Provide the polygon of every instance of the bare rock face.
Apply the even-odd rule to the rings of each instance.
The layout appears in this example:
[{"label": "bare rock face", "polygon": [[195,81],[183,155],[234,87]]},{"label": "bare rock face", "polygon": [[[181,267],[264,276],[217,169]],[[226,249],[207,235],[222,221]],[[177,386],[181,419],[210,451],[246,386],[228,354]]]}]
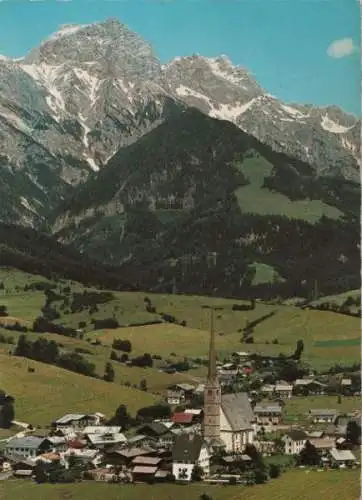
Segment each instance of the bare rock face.
[{"label": "bare rock face", "polygon": [[56,206],[77,185],[96,175],[119,149],[134,142],[161,123],[177,109],[195,107],[211,117],[231,122],[276,150],[301,159],[313,165],[320,174],[357,179],[359,174],[360,122],[355,116],[347,114],[337,107],[319,107],[285,104],[264,91],[246,69],[236,66],[225,56],[206,58],[198,55],[175,59],[166,65],[161,65],[150,45],[117,20],[111,19],[104,22],[88,25],[66,25],[19,61],[0,57],[0,220],[35,226],[41,225],[49,210]]}]

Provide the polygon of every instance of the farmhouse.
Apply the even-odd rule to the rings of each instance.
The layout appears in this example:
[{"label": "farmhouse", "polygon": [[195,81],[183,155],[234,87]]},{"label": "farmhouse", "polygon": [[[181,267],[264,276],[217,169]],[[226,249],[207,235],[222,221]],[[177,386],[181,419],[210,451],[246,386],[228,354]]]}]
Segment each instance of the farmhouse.
[{"label": "farmhouse", "polygon": [[278,404],[271,404],[267,405],[265,404],[255,405],[254,410],[255,420],[258,425],[276,425],[280,423],[282,414],[282,407]]},{"label": "farmhouse", "polygon": [[172,472],[176,479],[177,480],[190,481],[193,469],[197,465],[201,467],[206,475],[208,475],[210,471],[210,454],[209,450],[201,436],[188,434],[190,435],[181,435],[177,437],[172,452]]},{"label": "farmhouse", "polygon": [[84,429],[88,426],[96,425],[99,420],[97,415],[76,414],[67,414],[55,421],[55,426],[57,430],[62,430],[65,428],[70,428],[74,430]]},{"label": "farmhouse", "polygon": [[332,466],[334,466],[342,468],[351,466],[356,462],[356,458],[353,453],[349,450],[337,450],[336,448],[332,448],[330,451],[330,458]]},{"label": "farmhouse", "polygon": [[289,399],[292,397],[293,387],[292,385],[282,381],[280,381],[275,384],[274,390],[274,394],[275,396],[280,398]]},{"label": "farmhouse", "polygon": [[186,400],[185,397],[185,392],[182,390],[168,390],[167,393],[167,403],[172,406],[180,405],[184,404]]},{"label": "farmhouse", "polygon": [[15,456],[15,455],[27,458],[32,458],[42,454],[52,449],[52,445],[47,438],[42,438],[34,436],[26,436],[21,438],[16,438],[10,439],[7,443],[5,447],[5,455],[9,457]]},{"label": "farmhouse", "polygon": [[337,411],[334,409],[310,409],[309,413],[314,423],[333,423],[336,419],[337,415]]},{"label": "farmhouse", "polygon": [[228,451],[237,452],[243,450],[247,444],[252,444],[253,440],[254,432],[252,424],[253,417],[253,412],[249,401],[247,393],[222,394],[220,412],[220,438],[225,446],[225,450]]},{"label": "farmhouse", "polygon": [[327,385],[315,380],[311,379],[298,379],[294,381],[293,393],[296,395],[324,395]]},{"label": "farmhouse", "polygon": [[301,430],[292,430],[282,435],[282,439],[284,443],[284,453],[287,455],[294,455],[299,454],[304,447],[307,441],[307,436],[305,432]]},{"label": "farmhouse", "polygon": [[107,433],[103,434],[99,433],[89,434],[85,437],[88,441],[90,447],[95,448],[101,449],[118,444],[125,444],[127,441],[127,439],[123,433]]}]

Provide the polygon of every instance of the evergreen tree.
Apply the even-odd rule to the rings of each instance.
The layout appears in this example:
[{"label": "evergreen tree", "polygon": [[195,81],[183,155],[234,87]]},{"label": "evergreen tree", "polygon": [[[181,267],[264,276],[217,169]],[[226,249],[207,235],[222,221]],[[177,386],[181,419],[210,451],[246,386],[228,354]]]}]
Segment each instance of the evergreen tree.
[{"label": "evergreen tree", "polygon": [[307,441],[304,447],[301,451],[298,458],[298,461],[300,465],[312,465],[310,466],[318,465],[320,462],[320,457],[318,453],[316,448],[308,441]]},{"label": "evergreen tree", "polygon": [[298,340],[297,343],[296,349],[292,357],[295,360],[299,361],[303,352],[304,348],[304,344],[303,340]]},{"label": "evergreen tree", "polygon": [[360,444],[361,440],[361,427],[357,422],[352,420],[352,421],[348,422],[347,426],[346,435],[346,441],[351,444],[357,446]]},{"label": "evergreen tree", "polygon": [[17,356],[28,357],[30,353],[31,348],[31,344],[30,343],[26,338],[27,337],[23,334],[19,336],[18,342],[14,352],[15,356]]},{"label": "evergreen tree", "polygon": [[115,373],[112,364],[109,362],[107,362],[105,368],[105,372],[103,378],[105,381],[109,382],[113,382],[115,378]]}]

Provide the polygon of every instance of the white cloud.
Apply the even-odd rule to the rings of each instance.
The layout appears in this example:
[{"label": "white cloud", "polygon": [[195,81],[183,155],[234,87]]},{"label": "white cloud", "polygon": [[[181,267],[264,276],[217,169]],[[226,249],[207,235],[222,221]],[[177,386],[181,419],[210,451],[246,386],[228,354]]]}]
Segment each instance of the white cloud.
[{"label": "white cloud", "polygon": [[327,49],[327,53],[330,57],[335,58],[342,58],[350,55],[356,51],[358,47],[354,43],[353,38],[345,38],[343,39],[339,39],[332,42]]}]

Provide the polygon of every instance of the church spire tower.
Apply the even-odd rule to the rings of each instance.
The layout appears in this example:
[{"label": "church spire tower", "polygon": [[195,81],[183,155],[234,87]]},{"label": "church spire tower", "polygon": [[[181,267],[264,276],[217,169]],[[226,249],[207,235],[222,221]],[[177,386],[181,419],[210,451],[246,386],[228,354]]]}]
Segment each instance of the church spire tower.
[{"label": "church spire tower", "polygon": [[212,442],[216,442],[220,441],[220,417],[221,395],[220,385],[218,379],[216,367],[215,331],[214,330],[214,308],[211,308],[210,331],[209,352],[208,375],[207,381],[205,385],[204,396],[204,413],[203,432],[205,440]]}]

